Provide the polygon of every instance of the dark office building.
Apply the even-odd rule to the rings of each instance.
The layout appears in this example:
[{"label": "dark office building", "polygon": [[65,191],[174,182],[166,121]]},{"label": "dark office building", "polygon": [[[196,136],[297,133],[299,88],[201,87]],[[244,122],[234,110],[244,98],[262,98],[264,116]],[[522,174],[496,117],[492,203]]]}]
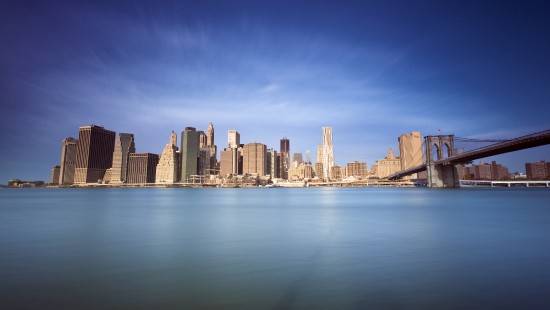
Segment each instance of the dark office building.
[{"label": "dark office building", "polygon": [[280,177],[283,179],[288,179],[288,169],[290,166],[290,150],[289,139],[285,137],[283,137],[280,141],[280,150],[281,158],[280,165],[281,163],[280,170]]},{"label": "dark office building", "polygon": [[193,175],[197,175],[198,173],[197,169],[198,163],[199,149],[199,132],[197,132],[195,128],[191,127],[186,127],[184,131],[181,134],[181,146],[180,150],[181,154],[181,182],[185,183]]},{"label": "dark office building", "polygon": [[132,184],[155,183],[156,169],[157,165],[159,161],[159,155],[150,153],[130,153],[128,161],[128,168],[127,183]]},{"label": "dark office building", "polygon": [[100,126],[90,125],[92,126],[84,126],[79,128],[79,138],[77,144],[77,153],[74,183],[80,184],[89,183],[95,183],[104,179],[105,171],[112,167],[112,162],[115,140],[115,132],[107,130]]},{"label": "dark office building", "polygon": [[280,141],[280,153],[286,153],[288,154],[290,150],[289,143],[289,139],[285,137],[283,137]]}]

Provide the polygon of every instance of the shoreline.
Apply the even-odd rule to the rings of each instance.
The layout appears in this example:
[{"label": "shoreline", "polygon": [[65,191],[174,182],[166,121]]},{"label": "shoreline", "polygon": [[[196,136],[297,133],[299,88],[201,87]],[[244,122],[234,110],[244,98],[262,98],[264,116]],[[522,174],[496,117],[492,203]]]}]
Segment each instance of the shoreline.
[{"label": "shoreline", "polygon": [[[425,182],[335,182],[331,183],[289,183],[261,185],[241,184],[223,184],[191,183],[159,184],[154,183],[146,184],[104,184],[94,183],[62,186],[56,185],[52,185],[37,187],[5,187],[8,188],[356,188],[371,187],[394,188],[429,188]],[[521,182],[513,181],[482,181],[460,180],[460,186],[454,188],[528,188],[532,187],[537,188],[550,188],[550,181],[525,181]]]}]

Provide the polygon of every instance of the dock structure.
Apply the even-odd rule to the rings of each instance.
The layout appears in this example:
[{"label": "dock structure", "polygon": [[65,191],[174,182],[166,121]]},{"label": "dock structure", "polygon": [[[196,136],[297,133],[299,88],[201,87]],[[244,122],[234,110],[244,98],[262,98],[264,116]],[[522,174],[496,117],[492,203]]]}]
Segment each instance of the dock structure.
[{"label": "dock structure", "polygon": [[550,187],[550,180],[541,180],[519,181],[502,181],[480,180],[460,180],[459,182],[461,187],[513,187],[517,186],[526,187]]}]

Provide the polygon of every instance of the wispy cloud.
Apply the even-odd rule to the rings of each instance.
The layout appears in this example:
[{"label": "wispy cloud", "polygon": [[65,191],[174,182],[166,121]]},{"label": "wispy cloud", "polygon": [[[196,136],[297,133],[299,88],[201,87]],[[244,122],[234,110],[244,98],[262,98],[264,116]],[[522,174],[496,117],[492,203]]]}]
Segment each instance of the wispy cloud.
[{"label": "wispy cloud", "polygon": [[261,88],[260,92],[263,93],[272,93],[277,91],[281,89],[281,85],[274,83],[272,83],[267,85],[262,88]]}]

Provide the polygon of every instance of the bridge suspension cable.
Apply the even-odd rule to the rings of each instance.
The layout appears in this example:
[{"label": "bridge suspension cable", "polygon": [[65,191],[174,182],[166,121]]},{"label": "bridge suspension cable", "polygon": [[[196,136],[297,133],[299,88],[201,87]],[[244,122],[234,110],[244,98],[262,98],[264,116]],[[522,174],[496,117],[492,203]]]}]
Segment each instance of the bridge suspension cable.
[{"label": "bridge suspension cable", "polygon": [[464,142],[486,142],[484,143],[490,142],[494,143],[511,141],[511,139],[483,139],[467,138],[455,137],[454,139],[455,141]]},{"label": "bridge suspension cable", "polygon": [[[412,158],[413,158],[413,161],[416,161],[418,155],[422,156],[421,157],[420,160],[420,164],[424,163],[424,155],[425,145],[425,141],[423,141],[422,144],[421,148],[416,151]],[[401,153],[400,156],[402,156]]]}]

